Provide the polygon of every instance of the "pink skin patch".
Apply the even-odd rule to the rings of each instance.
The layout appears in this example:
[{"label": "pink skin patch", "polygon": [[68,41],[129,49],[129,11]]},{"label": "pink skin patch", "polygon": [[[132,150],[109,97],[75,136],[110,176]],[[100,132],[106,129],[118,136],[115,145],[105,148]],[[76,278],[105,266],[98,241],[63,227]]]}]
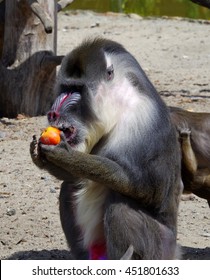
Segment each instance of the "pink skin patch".
[{"label": "pink skin patch", "polygon": [[60,130],[62,130],[65,135],[67,142],[72,146],[74,146],[74,142],[76,138],[77,134],[77,129],[74,125],[68,124],[66,124],[66,126],[59,127],[59,125],[61,114],[65,114],[72,107],[77,106],[77,105],[81,99],[81,94],[78,92],[64,92],[66,93],[61,93],[56,99],[49,112],[48,113],[48,120],[53,126],[57,127],[57,125]]},{"label": "pink skin patch", "polygon": [[92,260],[107,260],[106,249],[106,244],[104,243],[96,244],[96,243],[92,245],[91,246],[89,249],[89,259]]}]

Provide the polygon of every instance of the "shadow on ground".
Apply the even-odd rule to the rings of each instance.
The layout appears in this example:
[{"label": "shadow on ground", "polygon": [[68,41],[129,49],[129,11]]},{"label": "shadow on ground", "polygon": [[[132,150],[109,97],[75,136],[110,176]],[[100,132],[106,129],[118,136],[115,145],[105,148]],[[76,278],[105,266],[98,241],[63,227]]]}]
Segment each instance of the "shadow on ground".
[{"label": "shadow on ground", "polygon": [[67,250],[60,250],[57,249],[53,250],[45,250],[37,251],[33,250],[29,251],[23,251],[17,252],[8,257],[7,260],[72,260],[72,258],[71,253]]},{"label": "shadow on ground", "polygon": [[[13,254],[9,257],[6,259],[11,260],[71,260],[73,259],[70,252],[66,250],[59,250],[55,249],[57,250],[49,250],[33,251],[35,250],[27,251],[21,251]],[[183,256],[181,257],[185,260],[210,260],[210,247],[202,248],[182,247]]]},{"label": "shadow on ground", "polygon": [[210,247],[203,248],[199,248],[185,247],[183,245],[182,250],[183,256],[181,257],[185,260],[210,260]]}]

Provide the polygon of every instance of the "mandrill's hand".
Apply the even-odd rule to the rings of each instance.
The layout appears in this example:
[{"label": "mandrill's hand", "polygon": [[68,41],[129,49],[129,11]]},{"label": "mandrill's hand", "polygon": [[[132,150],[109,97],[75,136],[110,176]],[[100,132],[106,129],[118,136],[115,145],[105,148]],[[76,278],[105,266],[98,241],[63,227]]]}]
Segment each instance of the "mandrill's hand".
[{"label": "mandrill's hand", "polygon": [[59,165],[62,165],[62,161],[67,157],[70,157],[72,152],[73,152],[70,146],[66,141],[65,137],[61,132],[61,142],[57,145],[45,145],[38,141],[35,135],[34,134],[33,139],[30,145],[30,151],[31,157],[35,165],[37,165],[40,169],[44,169],[57,178],[64,181],[75,181],[75,178],[68,172],[64,169],[55,164],[59,162]]}]

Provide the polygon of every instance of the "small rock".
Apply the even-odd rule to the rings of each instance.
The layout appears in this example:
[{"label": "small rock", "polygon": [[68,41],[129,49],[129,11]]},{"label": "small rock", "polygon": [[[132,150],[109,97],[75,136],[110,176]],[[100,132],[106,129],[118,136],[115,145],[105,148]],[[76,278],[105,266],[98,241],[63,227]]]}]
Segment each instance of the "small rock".
[{"label": "small rock", "polygon": [[56,191],[54,187],[50,187],[50,193],[56,193]]},{"label": "small rock", "polygon": [[101,26],[100,25],[100,23],[98,22],[91,24],[92,25],[89,27],[93,28]]},{"label": "small rock", "polygon": [[70,27],[66,26],[64,27],[63,27],[62,31],[66,32],[70,29],[68,28]]},{"label": "small rock", "polygon": [[50,177],[46,175],[42,175],[41,178],[42,180],[46,180],[46,181],[50,180]]},{"label": "small rock", "polygon": [[143,20],[143,17],[133,13],[129,13],[131,14],[128,14],[128,17],[136,20]]},{"label": "small rock", "polygon": [[206,237],[210,237],[210,233],[204,232],[206,233],[201,234],[201,236]]},{"label": "small rock", "polygon": [[16,214],[16,210],[13,208],[8,208],[6,212],[6,213],[8,216],[12,216]]},{"label": "small rock", "polygon": [[6,132],[0,131],[0,139],[2,139],[6,138]]}]

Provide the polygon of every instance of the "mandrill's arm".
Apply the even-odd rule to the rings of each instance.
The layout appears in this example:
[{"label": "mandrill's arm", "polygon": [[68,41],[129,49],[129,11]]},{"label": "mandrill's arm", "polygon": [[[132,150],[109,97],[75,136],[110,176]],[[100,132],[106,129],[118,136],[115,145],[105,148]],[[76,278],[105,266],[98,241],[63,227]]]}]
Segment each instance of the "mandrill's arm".
[{"label": "mandrill's arm", "polygon": [[38,144],[35,137],[31,143],[31,147],[30,151],[33,162],[40,168],[45,169],[53,175],[59,179],[67,181],[71,181],[71,178],[88,179],[97,182],[101,184],[110,186],[114,190],[123,194],[136,197],[136,192],[132,194],[130,188],[130,183],[129,176],[125,172],[122,167],[115,162],[104,157],[93,155],[88,154],[76,151],[71,148],[65,141],[61,141],[60,145],[48,145]]},{"label": "mandrill's arm", "polygon": [[41,147],[40,142],[38,142],[36,137],[34,134],[32,142],[30,144],[30,152],[32,160],[35,165],[41,169],[47,170],[50,174],[54,176],[58,179],[64,181],[72,183],[74,183],[79,180],[73,176],[63,168],[60,168],[56,165],[47,160],[46,156],[45,155],[42,150],[43,150]]}]

